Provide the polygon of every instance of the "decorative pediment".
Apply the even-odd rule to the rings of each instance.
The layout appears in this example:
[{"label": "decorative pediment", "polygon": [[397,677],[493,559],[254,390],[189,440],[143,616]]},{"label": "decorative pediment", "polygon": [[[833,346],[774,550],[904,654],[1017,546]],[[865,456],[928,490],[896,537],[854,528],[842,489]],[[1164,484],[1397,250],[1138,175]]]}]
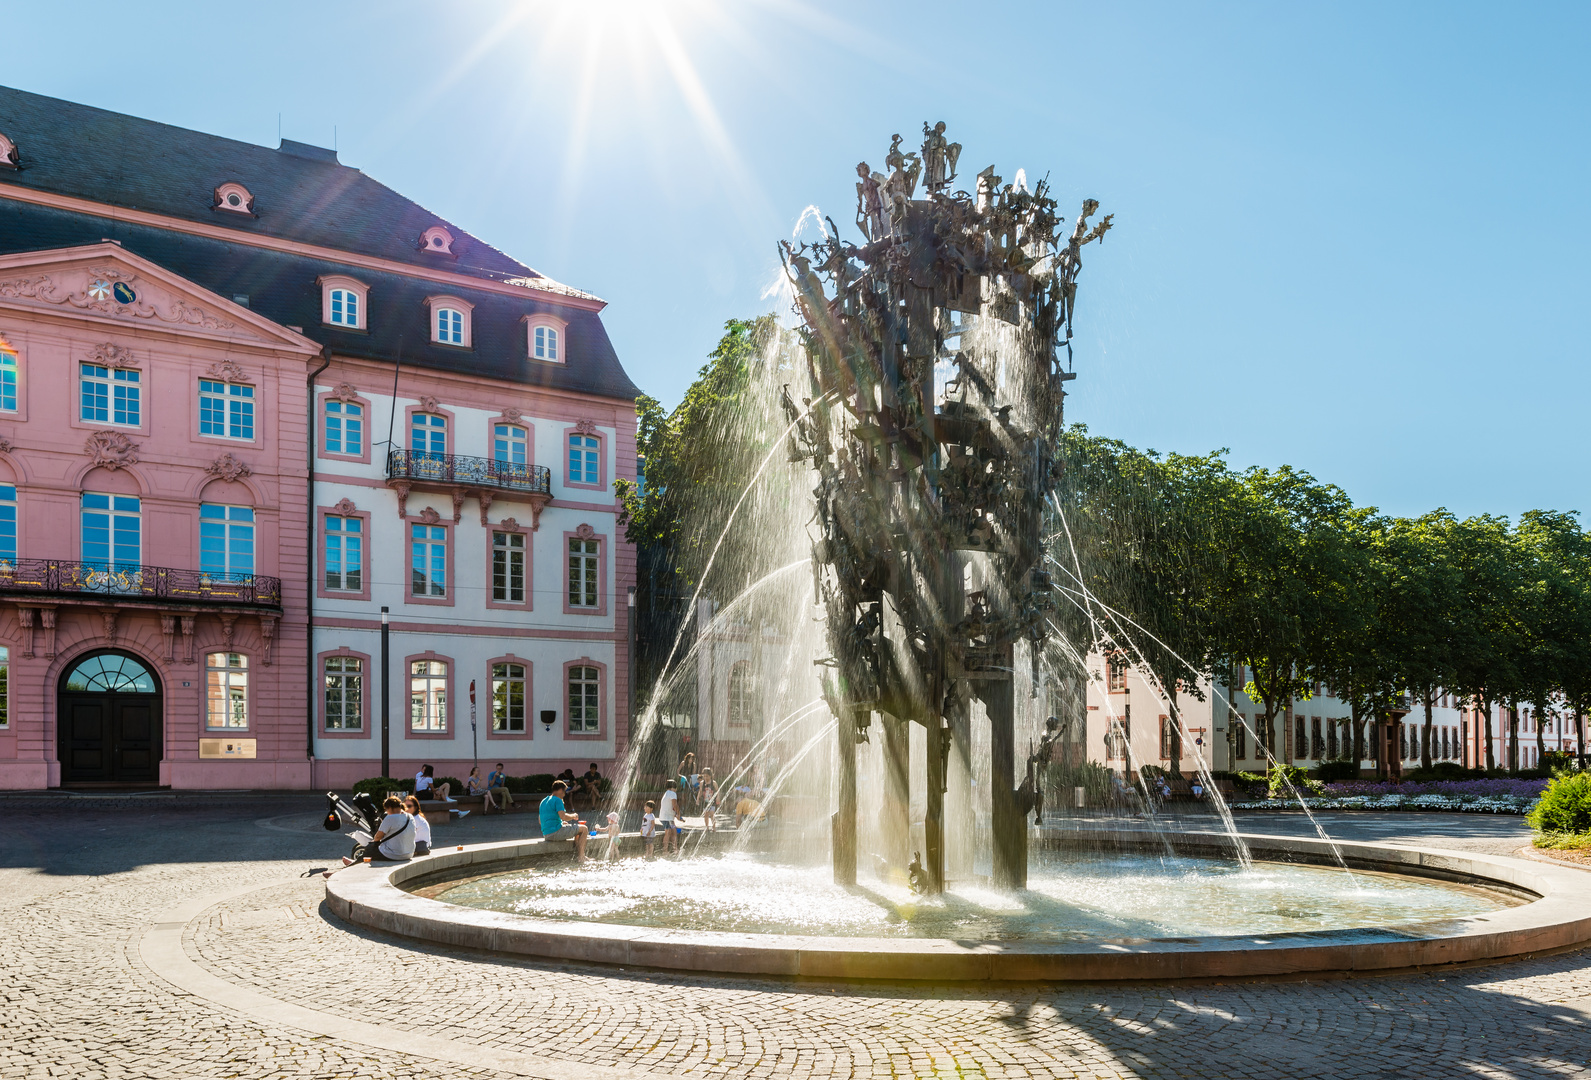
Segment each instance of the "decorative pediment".
[{"label": "decorative pediment", "polygon": [[357,506],[348,498],[344,497],[337,502],[332,508],[337,514],[344,515],[354,514],[357,510]]},{"label": "decorative pediment", "polygon": [[89,457],[92,465],[113,470],[130,466],[138,462],[138,446],[123,432],[100,430],[92,433],[85,442],[85,452]]},{"label": "decorative pediment", "polygon": [[251,475],[251,469],[247,464],[237,458],[229,451],[218,456],[211,464],[206,467],[206,472],[220,479],[230,482],[236,481]]},{"label": "decorative pediment", "polygon": [[427,507],[419,514],[419,519],[423,524],[434,525],[441,523],[441,515],[433,508]]},{"label": "decorative pediment", "polygon": [[576,433],[593,436],[598,434],[597,427],[595,421],[588,419],[583,419],[576,422],[574,429]]},{"label": "decorative pediment", "polygon": [[205,373],[210,377],[226,382],[252,384],[254,381],[239,364],[229,359],[225,359],[211,364]]},{"label": "decorative pediment", "polygon": [[350,383],[340,382],[327,397],[346,403],[355,403],[360,399],[357,391]]},{"label": "decorative pediment", "polygon": [[136,369],[140,366],[131,349],[108,342],[92,347],[86,358],[87,363],[114,369]]}]

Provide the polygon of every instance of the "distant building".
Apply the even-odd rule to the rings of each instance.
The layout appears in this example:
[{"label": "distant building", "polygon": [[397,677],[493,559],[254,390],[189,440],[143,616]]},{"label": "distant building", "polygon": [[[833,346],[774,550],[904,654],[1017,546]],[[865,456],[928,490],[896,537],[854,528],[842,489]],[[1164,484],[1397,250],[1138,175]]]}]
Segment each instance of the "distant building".
[{"label": "distant building", "polygon": [[[0,710],[0,786],[26,788],[102,782],[201,787],[337,787],[378,772],[384,686],[393,774],[410,775],[424,762],[461,777],[475,759],[520,773],[611,762],[624,749],[628,725],[627,594],[635,556],[618,531],[613,480],[635,475],[633,387],[600,322],[601,300],[547,278],[315,147],[286,140],[275,150],[0,88]],[[379,671],[381,607],[389,608],[390,664]]]}]

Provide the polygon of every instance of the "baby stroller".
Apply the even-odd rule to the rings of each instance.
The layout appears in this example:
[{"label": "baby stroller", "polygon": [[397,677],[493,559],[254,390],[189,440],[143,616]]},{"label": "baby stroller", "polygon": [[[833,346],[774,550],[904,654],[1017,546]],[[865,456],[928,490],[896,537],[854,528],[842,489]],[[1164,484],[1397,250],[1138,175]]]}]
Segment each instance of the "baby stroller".
[{"label": "baby stroller", "polygon": [[370,843],[382,820],[382,814],[371,795],[363,792],[355,793],[351,804],[333,792],[327,792],[328,811],[323,821],[324,828],[328,831],[341,831],[354,841],[353,855],[362,847]]}]

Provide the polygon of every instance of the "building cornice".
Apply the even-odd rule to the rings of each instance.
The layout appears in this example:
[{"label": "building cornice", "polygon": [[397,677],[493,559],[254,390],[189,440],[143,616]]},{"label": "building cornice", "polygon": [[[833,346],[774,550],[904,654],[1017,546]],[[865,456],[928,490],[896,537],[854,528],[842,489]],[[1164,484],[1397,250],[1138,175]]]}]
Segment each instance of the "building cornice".
[{"label": "building cornice", "polygon": [[116,221],[172,231],[372,270],[523,299],[529,296],[585,310],[602,311],[607,302],[594,297],[575,296],[552,289],[545,289],[424,267],[398,261],[273,237],[240,232],[236,230],[150,212],[115,206],[79,197],[47,192],[0,183],[0,197],[41,206],[81,213]]}]

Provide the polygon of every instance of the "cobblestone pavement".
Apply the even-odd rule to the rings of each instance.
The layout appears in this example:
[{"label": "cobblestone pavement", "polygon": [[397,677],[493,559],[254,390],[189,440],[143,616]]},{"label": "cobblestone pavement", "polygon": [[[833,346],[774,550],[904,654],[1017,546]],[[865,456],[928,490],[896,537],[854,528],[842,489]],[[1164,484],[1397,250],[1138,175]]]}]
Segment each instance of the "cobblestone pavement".
[{"label": "cobblestone pavement", "polygon": [[[734,1078],[877,1077],[1591,1077],[1591,950],[1494,966],[1374,979],[1236,984],[959,988],[718,979],[505,960],[387,937],[338,923],[323,913],[320,876],[298,876],[335,860],[347,843],[318,829],[314,805],[300,807],[12,814],[0,857],[0,1077],[490,1077],[510,1075],[338,1038],[316,1037],[266,1016],[236,1012],[167,982],[143,964],[138,943],[175,906],[201,904],[182,934],[187,957],[226,983],[337,1017],[356,1018],[547,1063],[530,1075],[573,1076],[587,1066],[616,1066],[643,1074]],[[1333,835],[1429,843],[1509,854],[1526,839],[1519,819],[1404,814],[1327,816]],[[437,831],[438,845],[506,838],[533,826],[528,816],[468,821]],[[1314,831],[1301,816],[1264,814],[1239,819],[1248,832]]]}]

